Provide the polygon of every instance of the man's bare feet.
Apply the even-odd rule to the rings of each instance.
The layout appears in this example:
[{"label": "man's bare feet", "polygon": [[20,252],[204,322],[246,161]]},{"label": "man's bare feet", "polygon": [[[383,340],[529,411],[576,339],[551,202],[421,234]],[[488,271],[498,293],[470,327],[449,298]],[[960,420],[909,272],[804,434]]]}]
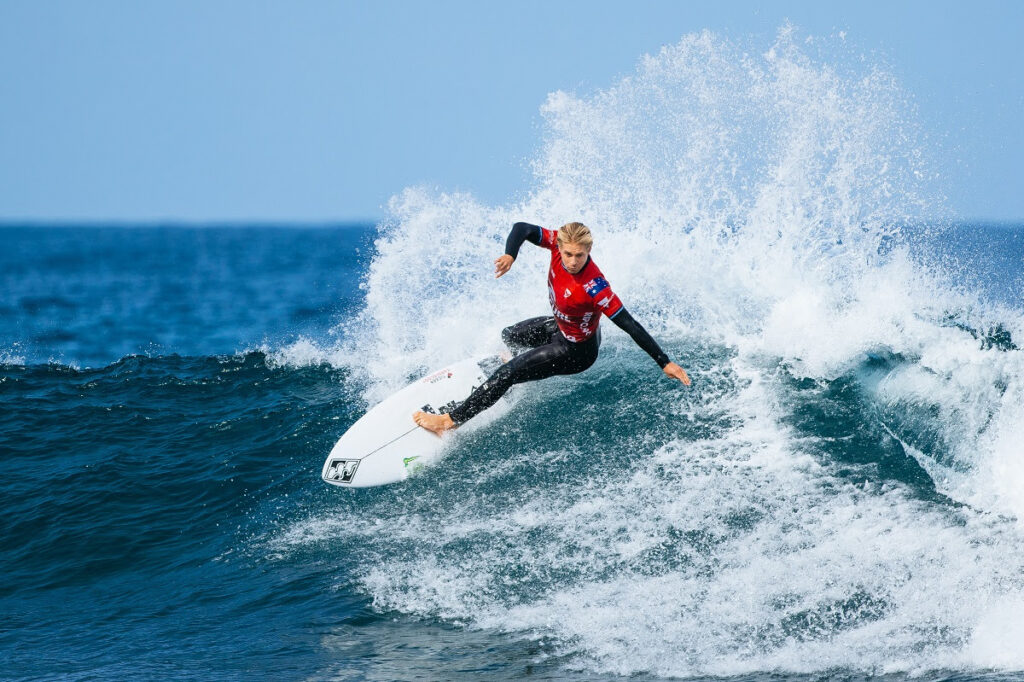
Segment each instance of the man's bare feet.
[{"label": "man's bare feet", "polygon": [[434,433],[439,436],[448,430],[456,428],[456,425],[449,414],[438,415],[420,411],[413,413],[413,418],[417,425]]}]

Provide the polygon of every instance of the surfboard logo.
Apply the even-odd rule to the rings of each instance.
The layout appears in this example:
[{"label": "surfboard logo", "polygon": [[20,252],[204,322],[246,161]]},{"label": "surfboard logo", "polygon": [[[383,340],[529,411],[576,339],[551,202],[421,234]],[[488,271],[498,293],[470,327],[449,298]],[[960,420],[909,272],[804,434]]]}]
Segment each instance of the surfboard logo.
[{"label": "surfboard logo", "polygon": [[421,380],[424,383],[433,384],[446,379],[450,379],[454,373],[447,369],[445,369],[428,376]]},{"label": "surfboard logo", "polygon": [[326,481],[338,483],[351,483],[361,460],[334,459],[330,462],[323,477]]}]

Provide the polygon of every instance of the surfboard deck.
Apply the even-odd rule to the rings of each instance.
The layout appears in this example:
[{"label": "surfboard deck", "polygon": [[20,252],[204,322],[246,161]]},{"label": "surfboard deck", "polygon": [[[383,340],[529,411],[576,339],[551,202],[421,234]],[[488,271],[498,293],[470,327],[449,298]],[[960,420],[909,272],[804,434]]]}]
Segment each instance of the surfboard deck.
[{"label": "surfboard deck", "polygon": [[434,371],[393,394],[372,408],[349,428],[334,445],[323,466],[322,479],[329,484],[341,487],[357,488],[385,485],[403,480],[422,467],[431,464],[442,456],[446,440],[416,425],[412,419],[412,413],[419,410],[441,414],[448,412],[488,378],[504,361],[497,355],[462,360]]}]

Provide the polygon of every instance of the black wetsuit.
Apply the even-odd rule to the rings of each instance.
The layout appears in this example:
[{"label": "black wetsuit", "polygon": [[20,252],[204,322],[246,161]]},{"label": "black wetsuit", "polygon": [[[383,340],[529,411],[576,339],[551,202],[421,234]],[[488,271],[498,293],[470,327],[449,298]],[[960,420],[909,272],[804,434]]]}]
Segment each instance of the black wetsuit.
[{"label": "black wetsuit", "polygon": [[[502,339],[516,355],[497,369],[491,377],[449,414],[455,424],[461,424],[494,404],[512,385],[547,378],[553,376],[579,373],[590,367],[597,359],[600,342],[600,332],[597,328],[590,337],[576,343],[567,339],[553,315],[527,319],[502,330]],[[649,334],[622,306],[609,318],[628,334],[663,368],[671,361]],[[515,258],[524,240],[541,246],[543,233],[540,227],[526,223],[516,223],[507,239],[505,253]]]}]

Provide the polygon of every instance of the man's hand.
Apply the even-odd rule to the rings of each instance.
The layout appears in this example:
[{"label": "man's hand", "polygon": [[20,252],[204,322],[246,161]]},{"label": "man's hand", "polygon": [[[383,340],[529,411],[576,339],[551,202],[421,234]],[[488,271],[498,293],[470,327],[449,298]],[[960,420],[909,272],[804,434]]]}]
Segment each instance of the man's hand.
[{"label": "man's hand", "polygon": [[663,369],[665,374],[670,377],[681,381],[684,385],[689,386],[691,381],[685,370],[680,366],[673,362],[669,362]]},{"label": "man's hand", "polygon": [[495,260],[495,278],[498,278],[508,272],[514,262],[514,258],[511,255],[505,254]]}]

